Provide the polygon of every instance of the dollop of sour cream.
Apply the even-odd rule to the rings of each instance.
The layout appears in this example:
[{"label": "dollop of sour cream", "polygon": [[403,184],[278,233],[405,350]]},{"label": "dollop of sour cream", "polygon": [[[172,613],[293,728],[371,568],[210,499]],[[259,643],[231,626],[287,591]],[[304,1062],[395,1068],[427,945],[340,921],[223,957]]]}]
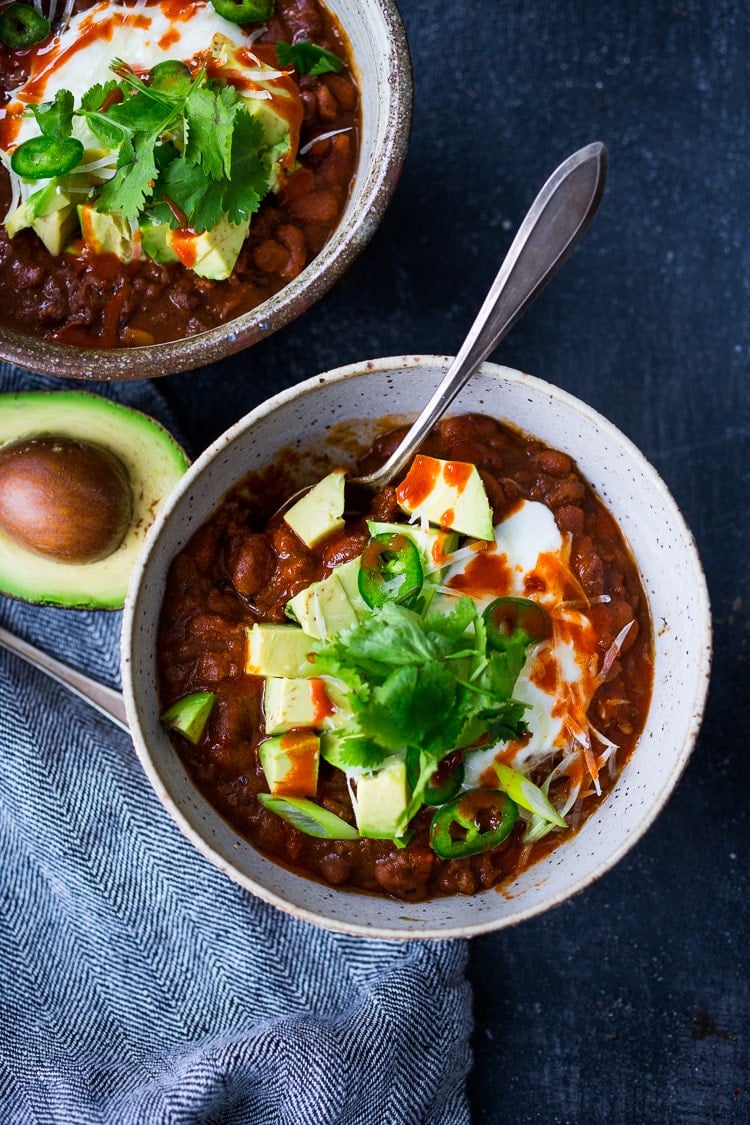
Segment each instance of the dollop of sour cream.
[{"label": "dollop of sour cream", "polygon": [[[137,70],[147,70],[168,57],[188,62],[206,51],[217,33],[240,45],[247,44],[247,38],[238,25],[223,18],[204,0],[189,0],[183,3],[167,0],[146,4],[141,0],[129,5],[104,1],[87,10],[73,15],[63,30],[32,53],[30,77],[12,95],[8,104],[0,114],[0,148],[7,150],[39,132],[35,119],[22,116],[26,106],[53,100],[59,90],[70,90],[77,105],[82,95],[94,85],[112,79],[111,63],[120,58]],[[85,144],[93,138],[79,134]]]},{"label": "dollop of sour cream", "polygon": [[514,697],[527,705],[528,740],[506,743],[469,754],[465,760],[465,784],[469,787],[497,784],[491,765],[496,759],[524,772],[588,737],[587,711],[599,684],[599,659],[595,631],[585,611],[588,601],[570,566],[570,538],[559,531],[552,512],[540,502],[522,501],[495,529],[494,542],[461,552],[444,575],[441,593],[449,598],[469,595],[483,608],[500,595],[530,597],[544,606],[552,622],[552,638],[532,647],[514,689]]}]

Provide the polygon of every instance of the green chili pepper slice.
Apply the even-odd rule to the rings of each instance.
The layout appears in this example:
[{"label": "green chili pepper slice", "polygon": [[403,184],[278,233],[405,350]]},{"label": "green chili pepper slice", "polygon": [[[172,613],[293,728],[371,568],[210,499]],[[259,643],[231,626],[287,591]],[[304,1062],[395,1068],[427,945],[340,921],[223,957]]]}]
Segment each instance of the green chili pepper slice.
[{"label": "green chili pepper slice", "polygon": [[489,647],[503,651],[510,643],[536,643],[545,639],[551,635],[551,623],[547,611],[539,603],[527,598],[507,596],[497,598],[484,610],[483,617],[487,630],[487,639]]},{"label": "green chili pepper slice", "polygon": [[150,86],[164,92],[181,94],[187,91],[192,79],[190,68],[183,62],[175,59],[168,59],[157,64],[150,70]]},{"label": "green chili pepper slice", "polygon": [[240,23],[246,23],[269,18],[273,14],[275,0],[212,0],[213,6],[219,15],[231,22]]},{"label": "green chili pepper slice", "polygon": [[423,569],[419,550],[413,541],[399,533],[383,533],[370,538],[362,554],[358,576],[359,593],[370,608],[376,608],[388,601],[403,603],[421,590],[424,578]]},{"label": "green chili pepper slice", "polygon": [[7,46],[13,49],[24,49],[32,46],[46,39],[51,33],[51,26],[49,20],[31,6],[23,3],[13,3],[0,15],[0,40]]},{"label": "green chili pepper slice", "polygon": [[466,792],[436,810],[430,826],[430,844],[438,857],[445,860],[457,859],[479,854],[497,846],[505,840],[511,831],[518,817],[518,807],[504,792],[490,789],[479,789]]},{"label": "green chili pepper slice", "polygon": [[60,176],[72,170],[82,159],[84,151],[83,143],[75,138],[60,139],[47,136],[38,136],[25,141],[16,148],[11,158],[11,168],[21,177],[29,180],[46,179]]}]

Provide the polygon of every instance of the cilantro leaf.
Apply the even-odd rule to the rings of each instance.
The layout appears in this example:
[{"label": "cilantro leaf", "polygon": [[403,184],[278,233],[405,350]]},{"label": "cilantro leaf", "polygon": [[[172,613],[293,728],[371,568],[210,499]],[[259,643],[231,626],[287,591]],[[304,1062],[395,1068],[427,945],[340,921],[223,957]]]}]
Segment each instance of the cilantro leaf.
[{"label": "cilantro leaf", "polygon": [[[158,198],[169,197],[185,215],[188,226],[198,234],[217,226],[224,213],[223,190],[221,186],[208,179],[200,166],[188,163],[186,157],[182,156],[172,160],[161,175]],[[171,226],[176,227],[181,225],[174,216],[170,215]]]},{"label": "cilantro leaf", "polygon": [[308,74],[315,76],[331,72],[340,72],[344,66],[343,60],[333,53],[306,40],[291,44],[281,41],[276,44],[275,51],[278,62],[282,66],[293,66],[302,74]]},{"label": "cilantro leaf", "polygon": [[331,732],[327,732],[321,744],[321,753],[324,759],[335,767],[344,770],[351,768],[377,769],[383,762],[387,755],[385,751],[378,743],[362,734],[355,722],[346,728]]},{"label": "cilantro leaf", "polygon": [[102,111],[103,107],[113,95],[114,91],[118,91],[117,101],[123,94],[119,83],[113,79],[105,83],[92,86],[82,96],[80,109],[84,114]]},{"label": "cilantro leaf", "polygon": [[68,91],[63,89],[56,92],[54,100],[37,105],[33,104],[29,106],[43,135],[53,137],[57,139],[65,139],[71,136],[74,105],[73,95]]},{"label": "cilantro leaf", "polygon": [[407,746],[421,746],[440,756],[453,747],[444,745],[445,716],[451,712],[456,702],[456,683],[447,667],[434,659],[419,664],[398,668],[383,683],[374,689],[369,705],[359,711],[359,721],[364,731],[389,750],[397,750]]},{"label": "cilantro leaf", "polygon": [[151,196],[157,173],[153,145],[149,136],[138,135],[132,142],[127,137],[123,142],[119,152],[117,169],[114,177],[104,184],[97,202],[97,209],[121,215],[126,220],[135,220],[143,209],[147,197]]},{"label": "cilantro leaf", "polygon": [[208,88],[194,88],[189,94],[185,102],[184,111],[187,128],[186,159],[193,164],[200,164],[207,175],[216,180],[230,177],[231,170],[232,133],[238,106],[238,96],[234,88],[228,86],[216,93]]},{"label": "cilantro leaf", "polygon": [[356,759],[357,737],[363,737],[369,763],[371,752],[368,740],[382,747],[383,755],[400,751],[418,755],[416,793],[424,787],[439,760],[452,751],[482,741],[518,738],[524,731],[525,705],[512,699],[512,692],[525,656],[525,649],[508,653],[487,650],[486,631],[472,599],[461,599],[450,614],[431,613],[424,617],[401,604],[386,602],[358,623],[313,646],[316,674],[331,674],[346,684],[353,717],[343,730],[348,739],[349,764],[366,764]]},{"label": "cilantro leaf", "polygon": [[230,177],[224,192],[224,207],[231,223],[241,223],[257,211],[264,196],[268,193],[270,185],[269,173],[259,157],[259,149],[264,145],[264,135],[261,123],[242,108],[236,113],[232,144]]},{"label": "cilantro leaf", "polygon": [[216,227],[225,217],[235,225],[247,224],[270,189],[274,169],[268,157],[268,144],[261,123],[242,107],[242,99],[233,85],[210,81],[204,69],[192,76],[187,66],[172,59],[157,64],[145,81],[126,63],[116,59],[111,68],[119,79],[93,85],[83,95],[77,110],[71,91],[58,91],[53,102],[31,107],[43,136],[68,140],[74,117],[81,116],[103,146],[118,156],[115,174],[101,188],[95,202],[98,209],[136,223],[147,208],[151,216],[175,226],[186,225],[199,234]]}]

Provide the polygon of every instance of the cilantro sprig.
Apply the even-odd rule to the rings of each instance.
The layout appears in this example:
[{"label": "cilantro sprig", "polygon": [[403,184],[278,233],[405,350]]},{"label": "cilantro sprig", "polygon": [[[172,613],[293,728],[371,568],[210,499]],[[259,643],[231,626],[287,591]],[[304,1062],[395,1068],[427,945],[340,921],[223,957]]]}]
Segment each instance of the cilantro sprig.
[{"label": "cilantro sprig", "polygon": [[198,233],[214,228],[225,214],[234,225],[251,218],[270,188],[270,171],[263,159],[265,144],[262,126],[246,109],[235,87],[211,80],[203,69],[194,75],[180,62],[168,59],[154,67],[145,81],[126,63],[118,59],[111,65],[116,78],[85,91],[77,109],[70,91],[58,90],[53,101],[30,106],[42,136],[32,139],[38,146],[71,138],[75,118],[82,118],[103,146],[117,155],[114,175],[100,189],[96,202],[97,208],[134,223],[146,212],[174,227],[187,226]]},{"label": "cilantro sprig", "polygon": [[486,627],[472,598],[461,598],[452,613],[433,612],[423,616],[409,607],[390,601],[373,610],[358,623],[313,646],[315,674],[331,675],[347,686],[352,718],[331,737],[325,756],[336,767],[376,769],[395,751],[405,751],[410,775],[415,778],[409,819],[420,806],[424,788],[441,759],[455,749],[521,737],[526,733],[525,705],[511,696],[526,653],[526,646],[511,644],[503,651],[488,646]]},{"label": "cilantro sprig", "polygon": [[308,74],[312,76],[317,76],[326,73],[338,73],[344,68],[344,61],[331,51],[305,40],[301,40],[293,44],[282,41],[277,42],[275,46],[276,57],[281,67],[292,66],[296,68],[300,74]]}]

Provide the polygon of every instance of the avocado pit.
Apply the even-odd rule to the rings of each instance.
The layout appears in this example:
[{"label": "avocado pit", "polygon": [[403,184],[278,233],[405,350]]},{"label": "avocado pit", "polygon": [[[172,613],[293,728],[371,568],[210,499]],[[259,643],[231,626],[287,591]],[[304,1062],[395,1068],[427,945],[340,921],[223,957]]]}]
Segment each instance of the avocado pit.
[{"label": "avocado pit", "polygon": [[133,518],[133,496],[128,472],[117,456],[108,449],[72,438],[45,435],[17,440],[0,447],[0,528],[13,540],[38,555],[63,563],[84,565],[108,557],[121,545]]}]

